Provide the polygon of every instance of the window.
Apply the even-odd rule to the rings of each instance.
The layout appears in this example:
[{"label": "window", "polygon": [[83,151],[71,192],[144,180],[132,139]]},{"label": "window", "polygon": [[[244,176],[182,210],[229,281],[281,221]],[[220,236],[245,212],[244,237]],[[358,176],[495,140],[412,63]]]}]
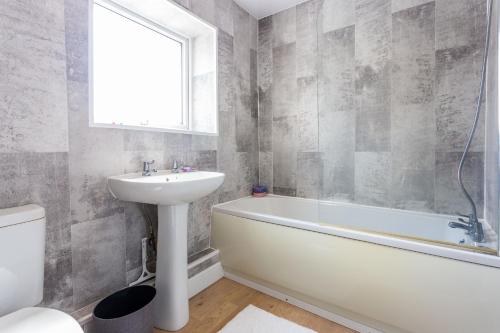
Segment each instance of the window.
[{"label": "window", "polygon": [[188,40],[164,28],[107,1],[95,1],[93,6],[92,85],[93,113],[91,119],[93,125],[109,127],[127,127],[182,130],[189,130],[188,75]]}]

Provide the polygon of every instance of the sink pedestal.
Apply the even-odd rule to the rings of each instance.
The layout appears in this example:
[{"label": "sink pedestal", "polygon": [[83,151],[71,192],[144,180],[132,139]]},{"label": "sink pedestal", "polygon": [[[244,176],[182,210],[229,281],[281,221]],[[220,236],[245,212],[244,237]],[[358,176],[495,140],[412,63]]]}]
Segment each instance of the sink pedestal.
[{"label": "sink pedestal", "polygon": [[175,331],[179,330],[186,325],[189,319],[187,259],[187,229],[188,211],[189,203],[169,206],[163,205],[158,205],[158,232],[157,255],[156,287],[157,292],[154,309],[155,321],[155,327],[169,331]]}]

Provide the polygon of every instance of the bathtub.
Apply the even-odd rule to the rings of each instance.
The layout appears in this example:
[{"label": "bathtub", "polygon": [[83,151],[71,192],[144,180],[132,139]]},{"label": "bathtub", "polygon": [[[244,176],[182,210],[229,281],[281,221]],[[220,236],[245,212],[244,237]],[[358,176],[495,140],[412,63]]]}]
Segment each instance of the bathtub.
[{"label": "bathtub", "polygon": [[455,332],[500,332],[500,260],[495,251],[497,242],[495,233],[485,225],[488,242],[481,247],[471,242],[462,230],[448,228],[447,223],[457,217],[433,214],[270,195],[263,198],[249,197],[214,206],[212,217],[212,244],[220,250],[221,262],[227,276],[277,295],[286,300],[293,299],[296,304],[362,332]]}]

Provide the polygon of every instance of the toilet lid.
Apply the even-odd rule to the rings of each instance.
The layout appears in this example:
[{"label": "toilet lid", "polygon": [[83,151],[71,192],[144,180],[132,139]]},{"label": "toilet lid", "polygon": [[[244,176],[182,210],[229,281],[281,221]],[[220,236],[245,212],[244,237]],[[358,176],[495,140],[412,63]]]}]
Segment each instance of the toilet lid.
[{"label": "toilet lid", "polygon": [[82,329],[76,320],[66,313],[52,309],[37,307],[31,307],[29,308],[24,308],[4,316],[0,318],[0,332],[5,333],[29,333],[33,332],[40,333],[83,333]]}]

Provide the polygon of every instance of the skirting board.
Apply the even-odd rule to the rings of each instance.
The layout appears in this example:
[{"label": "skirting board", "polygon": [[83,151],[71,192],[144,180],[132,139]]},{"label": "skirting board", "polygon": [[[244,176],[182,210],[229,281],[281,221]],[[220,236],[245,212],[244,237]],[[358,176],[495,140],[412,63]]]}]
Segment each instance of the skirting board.
[{"label": "skirting board", "polygon": [[224,272],[224,277],[273,297],[296,306],[302,309],[334,322],[361,333],[384,333],[360,323],[336,314],[322,309],[316,306],[307,303],[278,291],[272,289],[242,277],[228,272]]},{"label": "skirting board", "polygon": [[188,280],[188,293],[189,299],[216,282],[220,279],[224,277],[224,272],[221,264],[219,262],[215,264],[195,275]]}]

